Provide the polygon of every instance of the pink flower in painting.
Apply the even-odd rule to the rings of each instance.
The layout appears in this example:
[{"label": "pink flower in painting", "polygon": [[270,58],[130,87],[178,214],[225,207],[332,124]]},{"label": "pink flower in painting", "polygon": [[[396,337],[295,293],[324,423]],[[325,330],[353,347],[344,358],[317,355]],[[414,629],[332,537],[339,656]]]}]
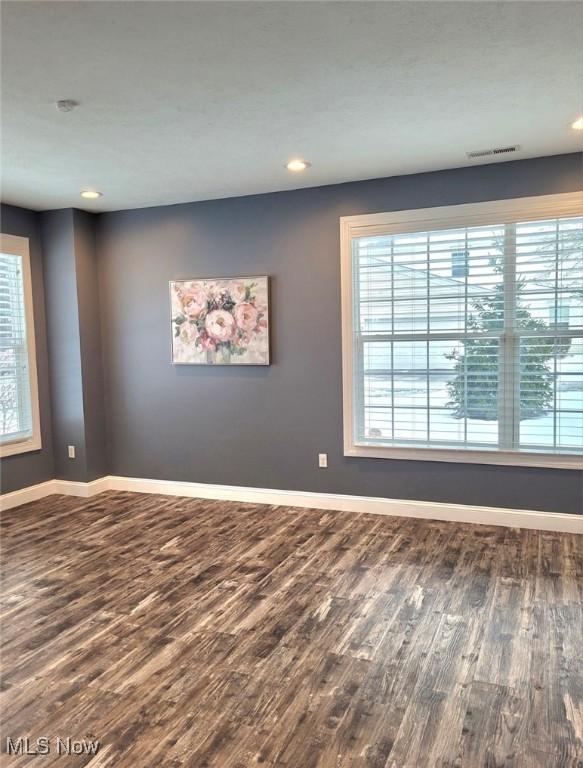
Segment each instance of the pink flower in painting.
[{"label": "pink flower in painting", "polygon": [[230,293],[233,300],[236,304],[244,301],[246,293],[245,283],[241,281],[235,281],[230,287]]},{"label": "pink flower in painting", "polygon": [[207,335],[205,331],[200,337],[201,347],[205,350],[214,350],[216,347],[216,342]]},{"label": "pink flower in painting", "polygon": [[224,310],[213,310],[206,316],[205,323],[205,328],[210,336],[220,342],[225,342],[231,339],[235,331],[235,321],[232,315],[228,312]]},{"label": "pink flower in painting", "polygon": [[257,325],[258,313],[256,308],[251,303],[242,303],[235,306],[234,311],[233,309],[235,319],[238,327],[246,331],[253,331]]},{"label": "pink flower in painting", "polygon": [[192,288],[182,294],[181,300],[184,311],[189,317],[198,317],[207,305],[207,297],[205,291],[200,288]]}]

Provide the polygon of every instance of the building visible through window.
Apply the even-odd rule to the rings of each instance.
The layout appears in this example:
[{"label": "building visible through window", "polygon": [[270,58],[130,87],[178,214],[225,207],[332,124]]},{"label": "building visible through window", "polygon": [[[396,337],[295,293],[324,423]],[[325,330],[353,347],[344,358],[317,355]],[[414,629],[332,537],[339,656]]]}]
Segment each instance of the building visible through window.
[{"label": "building visible through window", "polygon": [[40,448],[36,369],[34,350],[34,333],[32,325],[33,312],[28,255],[28,240],[3,235],[0,257],[0,443],[2,455]]}]

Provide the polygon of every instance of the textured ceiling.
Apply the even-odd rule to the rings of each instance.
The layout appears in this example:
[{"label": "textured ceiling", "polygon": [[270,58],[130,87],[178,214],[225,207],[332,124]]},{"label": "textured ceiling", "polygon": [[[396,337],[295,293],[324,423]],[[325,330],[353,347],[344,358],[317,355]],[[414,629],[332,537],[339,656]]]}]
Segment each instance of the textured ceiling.
[{"label": "textured ceiling", "polygon": [[[583,148],[583,133],[570,130],[569,123],[583,111],[583,4],[578,2],[177,2],[2,2],[2,120],[3,200],[37,209],[76,206],[94,210],[110,210],[273,191],[471,164],[464,152],[492,146],[519,143],[523,150],[511,158],[563,153]],[[283,165],[292,156],[305,156],[314,165],[302,175],[291,175]],[[86,186],[100,189],[105,196],[93,204],[80,200],[78,191]],[[54,109],[55,100],[74,98],[81,106],[65,115]]]}]

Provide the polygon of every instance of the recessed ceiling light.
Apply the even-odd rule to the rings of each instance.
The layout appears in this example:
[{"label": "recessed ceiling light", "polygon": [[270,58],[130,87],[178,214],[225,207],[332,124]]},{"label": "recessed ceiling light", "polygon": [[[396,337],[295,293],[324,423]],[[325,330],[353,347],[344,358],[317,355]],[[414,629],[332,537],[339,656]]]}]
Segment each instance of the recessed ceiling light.
[{"label": "recessed ceiling light", "polygon": [[293,172],[299,172],[305,170],[310,167],[311,164],[307,161],[300,159],[292,159],[286,164],[286,168]]},{"label": "recessed ceiling light", "polygon": [[577,119],[571,124],[571,128],[575,130],[583,130],[583,116],[582,116]]},{"label": "recessed ceiling light", "polygon": [[87,199],[93,200],[102,197],[102,193],[98,191],[90,190],[84,190],[80,193],[82,198]]}]

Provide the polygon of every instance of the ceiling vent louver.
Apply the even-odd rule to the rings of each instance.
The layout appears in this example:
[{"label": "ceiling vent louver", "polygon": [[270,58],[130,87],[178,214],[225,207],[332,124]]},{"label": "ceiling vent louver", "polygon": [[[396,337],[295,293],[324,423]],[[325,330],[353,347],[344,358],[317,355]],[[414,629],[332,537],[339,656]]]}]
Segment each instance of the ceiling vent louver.
[{"label": "ceiling vent louver", "polygon": [[520,148],[520,145],[512,145],[508,146],[466,152],[466,154],[469,159],[473,159],[517,152]]}]

